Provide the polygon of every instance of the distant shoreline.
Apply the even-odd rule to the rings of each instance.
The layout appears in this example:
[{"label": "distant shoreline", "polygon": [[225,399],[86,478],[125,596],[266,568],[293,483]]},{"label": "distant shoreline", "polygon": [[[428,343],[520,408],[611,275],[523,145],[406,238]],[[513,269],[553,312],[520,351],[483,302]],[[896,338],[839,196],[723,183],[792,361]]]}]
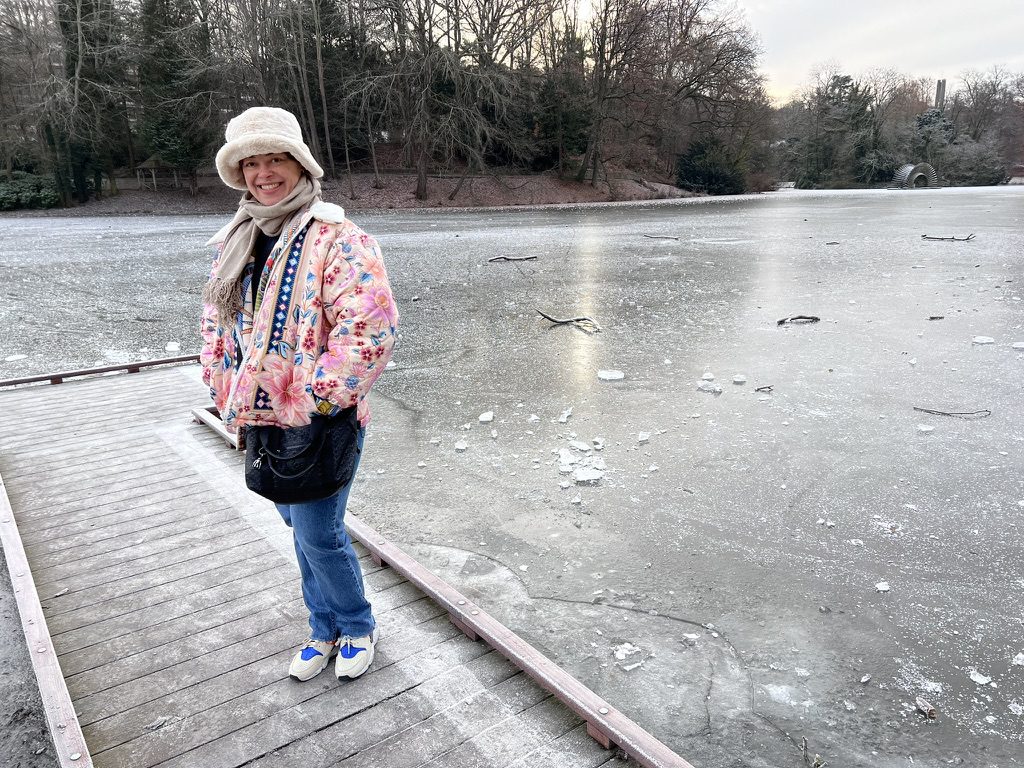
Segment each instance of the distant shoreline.
[{"label": "distant shoreline", "polygon": [[[348,177],[323,182],[324,198],[352,211],[373,211],[427,209],[472,209],[587,204],[680,199],[700,196],[670,185],[637,177],[628,179],[613,179],[611,188],[604,182],[595,185],[560,179],[552,175],[492,176],[467,178],[454,199],[449,199],[458,183],[457,177],[431,178],[428,185],[428,198],[419,201],[414,194],[416,179],[414,175],[385,174],[380,177],[381,187],[375,189],[373,174],[353,174],[350,185]],[[169,180],[162,181],[169,186],[156,191],[147,188],[139,189],[134,179],[124,179],[118,194],[68,208],[28,209],[0,212],[0,218],[215,214],[230,214],[235,210],[241,193],[222,185],[217,178],[202,177],[198,196],[192,197],[186,187],[171,188]]]}]

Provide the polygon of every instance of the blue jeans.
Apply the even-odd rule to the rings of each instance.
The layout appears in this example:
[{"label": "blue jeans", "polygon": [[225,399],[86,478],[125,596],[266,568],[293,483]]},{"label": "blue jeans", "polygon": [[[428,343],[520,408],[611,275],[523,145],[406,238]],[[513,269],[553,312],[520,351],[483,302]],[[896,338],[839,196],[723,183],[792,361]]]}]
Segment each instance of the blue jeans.
[{"label": "blue jeans", "polygon": [[[301,576],[303,597],[310,614],[311,639],[323,641],[334,641],[344,636],[357,637],[371,634],[375,625],[370,603],[366,600],[360,564],[344,525],[344,517],[352,482],[327,499],[289,505],[275,504],[285,523],[293,530],[294,544]],[[362,449],[364,431],[360,428],[358,443]],[[359,462],[358,456],[352,479]]]}]

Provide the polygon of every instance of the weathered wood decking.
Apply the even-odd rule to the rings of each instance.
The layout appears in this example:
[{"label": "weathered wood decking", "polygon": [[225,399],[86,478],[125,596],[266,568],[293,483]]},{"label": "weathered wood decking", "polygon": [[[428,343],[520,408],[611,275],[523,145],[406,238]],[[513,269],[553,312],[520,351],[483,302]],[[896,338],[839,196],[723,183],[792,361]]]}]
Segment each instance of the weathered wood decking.
[{"label": "weathered wood decking", "polygon": [[601,748],[587,733],[587,724],[487,644],[472,641],[449,621],[447,609],[427,597],[392,568],[377,566],[363,549],[366,584],[383,634],[373,668],[359,680],[339,684],[329,670],[306,684],[287,678],[288,661],[308,630],[288,531],[270,504],[245,491],[240,457],[210,430],[191,421],[189,409],[207,404],[205,391],[191,366],[0,391],[0,470],[49,631],[89,751],[75,760],[60,754],[63,765],[128,766],[372,766],[376,768],[464,766],[575,767],[632,764]]}]

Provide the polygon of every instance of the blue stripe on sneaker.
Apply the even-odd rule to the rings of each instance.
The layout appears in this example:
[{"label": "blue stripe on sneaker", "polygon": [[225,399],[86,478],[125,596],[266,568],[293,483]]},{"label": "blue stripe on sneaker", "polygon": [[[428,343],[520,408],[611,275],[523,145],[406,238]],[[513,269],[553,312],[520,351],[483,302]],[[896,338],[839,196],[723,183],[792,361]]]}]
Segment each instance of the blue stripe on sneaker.
[{"label": "blue stripe on sneaker", "polygon": [[349,644],[344,644],[341,648],[339,652],[342,657],[346,659],[354,659],[359,652],[366,651],[366,649],[361,647],[356,647]]},{"label": "blue stripe on sneaker", "polygon": [[309,646],[306,647],[301,650],[301,657],[303,661],[309,661],[317,656],[323,656],[323,654],[314,648]]}]

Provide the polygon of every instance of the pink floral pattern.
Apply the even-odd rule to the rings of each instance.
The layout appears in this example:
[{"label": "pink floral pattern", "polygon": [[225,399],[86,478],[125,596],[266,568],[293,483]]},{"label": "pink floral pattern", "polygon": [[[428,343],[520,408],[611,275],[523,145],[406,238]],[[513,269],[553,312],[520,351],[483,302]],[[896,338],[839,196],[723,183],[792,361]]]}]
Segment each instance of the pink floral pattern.
[{"label": "pink floral pattern", "polygon": [[[233,323],[222,324],[211,306],[204,307],[202,363],[204,380],[209,384],[214,401],[230,428],[252,423],[298,426],[308,424],[311,414],[331,407],[357,406],[360,423],[367,424],[371,415],[366,395],[387,364],[393,351],[398,315],[377,241],[346,219],[343,223],[314,222],[308,212],[300,226],[317,227],[304,239],[282,343],[269,342],[272,313],[265,309],[254,316],[250,293],[246,292],[245,306]],[[266,293],[273,296],[280,281],[277,269],[266,285]],[[238,349],[245,352],[239,365]]]}]

